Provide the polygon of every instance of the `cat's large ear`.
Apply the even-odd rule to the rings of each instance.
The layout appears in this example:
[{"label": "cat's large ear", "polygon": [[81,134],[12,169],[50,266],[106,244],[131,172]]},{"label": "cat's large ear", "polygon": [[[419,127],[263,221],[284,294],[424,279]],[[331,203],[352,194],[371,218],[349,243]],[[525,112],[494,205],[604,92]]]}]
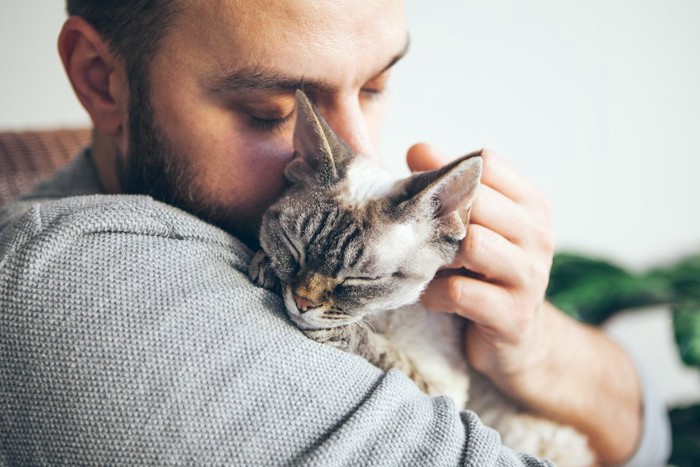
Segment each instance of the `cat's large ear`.
[{"label": "cat's large ear", "polygon": [[400,191],[399,210],[406,214],[423,218],[431,217],[438,220],[440,228],[453,238],[463,238],[466,232],[472,202],[479,186],[483,161],[480,151],[464,156],[437,170],[415,174],[404,180],[399,186]]},{"label": "cat's large ear", "polygon": [[339,177],[339,170],[336,159],[339,151],[346,150],[347,146],[335,133],[307,97],[301,90],[296,90],[296,120],[293,137],[294,157],[287,166],[284,174],[291,183],[304,185],[317,184],[328,186]]}]

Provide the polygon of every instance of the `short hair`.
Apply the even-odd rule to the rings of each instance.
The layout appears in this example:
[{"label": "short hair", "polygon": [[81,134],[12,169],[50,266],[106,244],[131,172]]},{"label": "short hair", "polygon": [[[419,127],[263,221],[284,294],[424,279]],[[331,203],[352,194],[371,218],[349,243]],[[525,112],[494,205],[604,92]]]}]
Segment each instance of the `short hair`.
[{"label": "short hair", "polygon": [[175,0],[66,0],[67,13],[72,16],[79,16],[91,24],[102,36],[109,46],[111,51],[124,60],[129,80],[146,78],[149,74],[149,69],[148,65],[158,48],[160,41],[166,34],[176,12]]}]

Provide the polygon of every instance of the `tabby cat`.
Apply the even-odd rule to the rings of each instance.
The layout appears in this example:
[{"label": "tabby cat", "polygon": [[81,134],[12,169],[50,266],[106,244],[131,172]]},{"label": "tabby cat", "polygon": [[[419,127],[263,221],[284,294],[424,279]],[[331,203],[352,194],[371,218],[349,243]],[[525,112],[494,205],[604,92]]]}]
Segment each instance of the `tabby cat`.
[{"label": "tabby cat", "polygon": [[258,285],[278,291],[283,298],[289,317],[309,338],[361,356],[385,371],[396,369],[406,373],[426,394],[451,396],[458,408],[474,410],[486,424],[499,431],[506,446],[550,459],[560,465],[583,466],[595,462],[585,437],[571,428],[528,414],[496,390],[483,376],[469,370],[462,352],[465,320],[453,314],[428,312],[415,302],[441,266],[451,263],[466,232],[471,202],[479,185],[482,163],[480,152],[464,156],[438,170],[420,173],[396,181],[368,157],[356,154],[338,137],[302,92],[297,90],[294,141],[295,156],[284,170],[289,186],[281,198],[264,213],[259,236],[261,248],[250,263],[250,277]]}]

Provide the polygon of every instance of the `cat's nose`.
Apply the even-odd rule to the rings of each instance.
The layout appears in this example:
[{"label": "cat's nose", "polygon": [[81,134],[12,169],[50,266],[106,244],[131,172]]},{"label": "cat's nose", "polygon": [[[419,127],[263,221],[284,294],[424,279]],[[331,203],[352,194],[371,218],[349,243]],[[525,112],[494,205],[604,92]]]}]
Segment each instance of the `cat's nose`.
[{"label": "cat's nose", "polygon": [[309,311],[311,309],[319,307],[321,304],[313,301],[304,297],[294,294],[293,297],[298,310],[302,313]]}]

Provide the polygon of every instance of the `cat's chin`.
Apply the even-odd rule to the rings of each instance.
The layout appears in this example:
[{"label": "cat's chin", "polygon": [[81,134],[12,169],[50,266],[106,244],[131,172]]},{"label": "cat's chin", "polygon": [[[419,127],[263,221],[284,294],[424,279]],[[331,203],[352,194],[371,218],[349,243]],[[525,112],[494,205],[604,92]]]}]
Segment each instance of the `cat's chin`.
[{"label": "cat's chin", "polygon": [[303,330],[309,330],[328,329],[341,327],[349,325],[359,321],[358,319],[348,317],[348,320],[327,320],[311,311],[302,314],[295,308],[291,309],[287,308],[287,313],[289,317],[294,323],[298,327]]},{"label": "cat's chin", "polygon": [[289,310],[287,310],[287,314],[297,327],[303,330],[315,330],[336,328],[345,326],[357,322],[358,320],[349,319],[346,321],[328,321],[321,319],[308,319],[303,315],[293,313]]}]

